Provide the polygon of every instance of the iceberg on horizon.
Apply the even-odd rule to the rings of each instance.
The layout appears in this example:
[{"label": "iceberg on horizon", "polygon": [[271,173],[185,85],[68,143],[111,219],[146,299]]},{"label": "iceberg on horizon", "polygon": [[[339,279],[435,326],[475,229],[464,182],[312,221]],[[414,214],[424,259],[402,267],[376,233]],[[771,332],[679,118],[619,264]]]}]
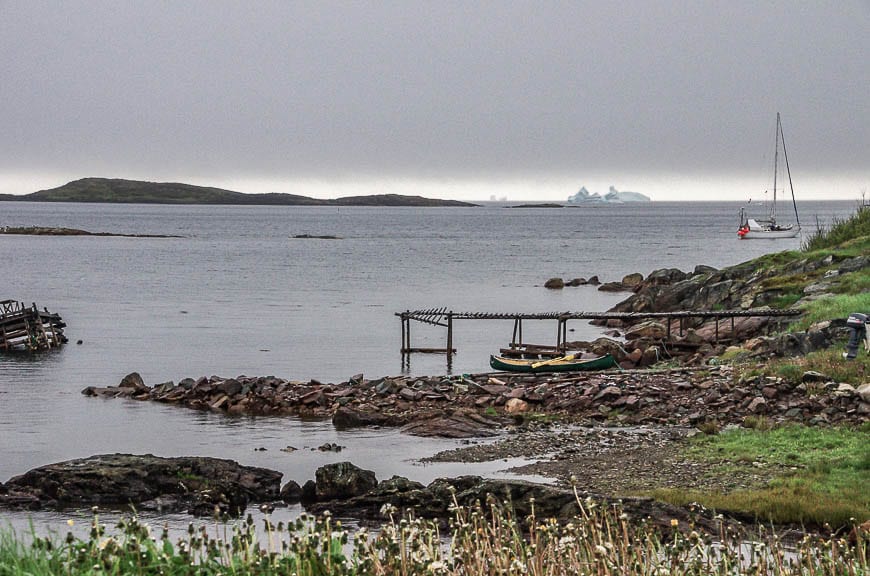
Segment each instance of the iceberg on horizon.
[{"label": "iceberg on horizon", "polygon": [[569,196],[567,202],[571,204],[619,204],[631,202],[648,202],[652,200],[649,197],[643,194],[635,192],[620,192],[612,186],[609,187],[609,191],[603,196],[597,193],[590,193],[584,185],[576,194]]}]

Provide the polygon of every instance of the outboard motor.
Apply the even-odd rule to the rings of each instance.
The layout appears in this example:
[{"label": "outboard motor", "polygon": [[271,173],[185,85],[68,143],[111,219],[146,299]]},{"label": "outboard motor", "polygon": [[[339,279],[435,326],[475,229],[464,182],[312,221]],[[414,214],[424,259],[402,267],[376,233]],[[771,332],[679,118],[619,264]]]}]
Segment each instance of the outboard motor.
[{"label": "outboard motor", "polygon": [[850,336],[846,346],[846,352],[843,356],[847,359],[855,359],[862,340],[865,340],[865,347],[870,351],[870,336],[868,336],[867,326],[870,321],[870,316],[859,313],[851,313],[847,319],[846,325],[850,330]]}]

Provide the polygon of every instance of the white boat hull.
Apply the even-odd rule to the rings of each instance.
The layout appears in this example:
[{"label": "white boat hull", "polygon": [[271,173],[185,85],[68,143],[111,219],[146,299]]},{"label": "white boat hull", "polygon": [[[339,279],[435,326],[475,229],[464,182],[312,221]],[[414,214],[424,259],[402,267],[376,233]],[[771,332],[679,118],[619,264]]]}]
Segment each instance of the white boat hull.
[{"label": "white boat hull", "polygon": [[775,239],[796,238],[800,233],[800,227],[795,226],[779,230],[769,230],[765,229],[757,230],[751,229],[742,234],[738,234],[739,239]]}]

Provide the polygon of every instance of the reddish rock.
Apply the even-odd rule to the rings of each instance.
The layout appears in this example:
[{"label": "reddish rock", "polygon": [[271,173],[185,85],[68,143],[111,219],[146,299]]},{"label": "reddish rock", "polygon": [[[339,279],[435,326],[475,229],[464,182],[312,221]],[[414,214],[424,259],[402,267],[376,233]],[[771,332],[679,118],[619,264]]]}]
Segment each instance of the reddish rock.
[{"label": "reddish rock", "polygon": [[529,409],[528,403],[520,399],[516,398],[512,398],[507,401],[505,405],[505,409],[507,413],[512,414],[527,412]]},{"label": "reddish rock", "polygon": [[650,366],[662,360],[662,357],[659,348],[656,346],[651,346],[644,350],[640,363],[642,367]]},{"label": "reddish rock", "polygon": [[323,391],[319,389],[307,393],[300,398],[300,402],[305,405],[317,404],[321,404],[325,402],[325,397]]},{"label": "reddish rock", "polygon": [[750,401],[747,407],[748,410],[753,413],[763,413],[767,411],[768,402],[762,397],[756,397]]},{"label": "reddish rock", "polygon": [[594,396],[593,400],[597,401],[608,398],[616,398],[622,395],[622,391],[619,387],[615,386],[607,386],[601,390]]},{"label": "reddish rock", "polygon": [[504,385],[492,384],[482,385],[481,387],[485,392],[491,395],[496,396],[503,394],[507,394],[512,391],[510,388]]}]

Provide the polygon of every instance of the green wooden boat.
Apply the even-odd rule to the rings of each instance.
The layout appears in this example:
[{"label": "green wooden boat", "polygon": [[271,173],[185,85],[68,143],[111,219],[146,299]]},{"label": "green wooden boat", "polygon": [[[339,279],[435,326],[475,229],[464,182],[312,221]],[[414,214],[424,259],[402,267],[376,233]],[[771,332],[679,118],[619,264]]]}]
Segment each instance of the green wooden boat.
[{"label": "green wooden boat", "polygon": [[493,369],[501,371],[532,373],[602,370],[615,366],[616,362],[610,353],[596,358],[586,359],[577,359],[572,355],[545,361],[539,360],[517,359],[507,358],[491,355],[490,364]]}]

